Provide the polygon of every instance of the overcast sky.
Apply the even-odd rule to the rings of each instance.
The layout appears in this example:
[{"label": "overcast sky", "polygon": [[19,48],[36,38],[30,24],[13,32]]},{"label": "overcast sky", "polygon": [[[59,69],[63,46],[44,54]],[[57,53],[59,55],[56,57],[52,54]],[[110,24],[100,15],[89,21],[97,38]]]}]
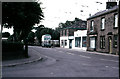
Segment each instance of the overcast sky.
[{"label": "overcast sky", "polygon": [[[43,21],[39,24],[43,24],[46,28],[47,27],[55,29],[53,28],[58,27],[59,23],[65,23],[67,20],[72,21],[76,18],[75,17],[79,18],[83,20],[86,20],[89,16],[90,13],[92,15],[99,11],[107,9],[106,8],[106,2],[109,0],[37,0],[43,3],[41,6],[41,7],[45,9],[43,9],[44,16],[45,16]],[[4,29],[3,32],[7,30],[5,29]],[[12,31],[11,29],[11,33],[12,35]]]},{"label": "overcast sky", "polygon": [[65,23],[66,20],[73,21],[75,17],[85,20],[89,17],[89,14],[93,14],[101,10],[104,10],[106,7],[106,2],[109,0],[40,0],[43,4],[41,6],[46,9],[43,9],[43,10],[45,18],[44,19],[42,22],[43,25],[44,23],[45,27],[47,27],[54,28],[59,26],[57,25],[61,22]]}]

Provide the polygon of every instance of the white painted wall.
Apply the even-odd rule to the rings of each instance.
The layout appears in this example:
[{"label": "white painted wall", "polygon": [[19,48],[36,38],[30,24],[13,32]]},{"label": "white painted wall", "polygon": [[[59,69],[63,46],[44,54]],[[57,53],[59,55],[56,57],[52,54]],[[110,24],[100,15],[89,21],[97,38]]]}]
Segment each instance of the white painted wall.
[{"label": "white painted wall", "polygon": [[[67,48],[69,48],[69,43],[68,36],[63,36],[61,37],[60,38],[60,47]],[[63,42],[63,46],[61,46],[62,42],[61,44],[61,40],[67,40],[67,45],[65,47],[65,42]]]},{"label": "white painted wall", "polygon": [[[87,30],[79,30],[74,32],[74,36],[64,36],[60,37],[60,47],[67,48],[69,48],[69,39],[73,39],[72,42],[72,49],[76,49],[85,50],[88,48],[86,47],[82,47],[82,37],[86,36],[87,38]],[[79,47],[75,47],[75,37],[81,37],[81,46]],[[65,43],[64,41],[62,47],[61,44],[61,40],[67,40],[67,45],[65,47]]]},{"label": "white painted wall", "polygon": [[[74,34],[73,46],[73,50],[74,49],[86,50],[88,48],[86,47],[82,47],[82,37],[86,36],[87,38],[87,30],[77,30],[79,31],[75,31]],[[75,37],[81,37],[81,46],[79,47],[75,47]]]}]

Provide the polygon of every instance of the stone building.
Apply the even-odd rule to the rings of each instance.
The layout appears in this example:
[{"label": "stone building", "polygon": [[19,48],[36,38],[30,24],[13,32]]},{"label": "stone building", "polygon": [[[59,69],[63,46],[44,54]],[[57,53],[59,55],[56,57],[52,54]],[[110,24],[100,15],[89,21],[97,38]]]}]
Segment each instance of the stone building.
[{"label": "stone building", "polygon": [[119,14],[118,11],[119,7],[117,6],[117,2],[113,2],[109,1],[108,3],[107,1],[106,10],[98,12],[94,15],[88,18],[87,21],[87,50],[90,51],[96,51],[101,52],[114,54],[118,54],[119,52],[119,41],[118,26],[119,28],[118,23],[119,22],[118,19]]}]

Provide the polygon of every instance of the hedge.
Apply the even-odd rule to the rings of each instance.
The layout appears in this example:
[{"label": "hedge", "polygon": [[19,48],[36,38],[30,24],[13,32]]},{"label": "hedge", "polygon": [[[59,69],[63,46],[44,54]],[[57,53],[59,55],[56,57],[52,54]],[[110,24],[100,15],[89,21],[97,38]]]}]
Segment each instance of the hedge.
[{"label": "hedge", "polygon": [[20,42],[14,42],[2,41],[2,52],[13,52],[23,50],[24,45]]}]

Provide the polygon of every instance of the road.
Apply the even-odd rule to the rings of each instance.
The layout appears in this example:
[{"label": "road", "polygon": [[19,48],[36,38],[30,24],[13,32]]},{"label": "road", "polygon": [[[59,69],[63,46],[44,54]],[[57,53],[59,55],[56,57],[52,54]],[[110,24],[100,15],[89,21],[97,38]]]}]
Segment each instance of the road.
[{"label": "road", "polygon": [[43,61],[36,62],[28,64],[20,65],[13,67],[3,67],[3,73],[2,71],[3,77],[119,77],[119,57],[117,56],[106,55],[102,55],[90,53],[83,51],[74,50],[70,49],[60,48],[44,48],[36,46],[29,46],[29,49],[31,49],[35,51],[39,54],[44,58]]}]

